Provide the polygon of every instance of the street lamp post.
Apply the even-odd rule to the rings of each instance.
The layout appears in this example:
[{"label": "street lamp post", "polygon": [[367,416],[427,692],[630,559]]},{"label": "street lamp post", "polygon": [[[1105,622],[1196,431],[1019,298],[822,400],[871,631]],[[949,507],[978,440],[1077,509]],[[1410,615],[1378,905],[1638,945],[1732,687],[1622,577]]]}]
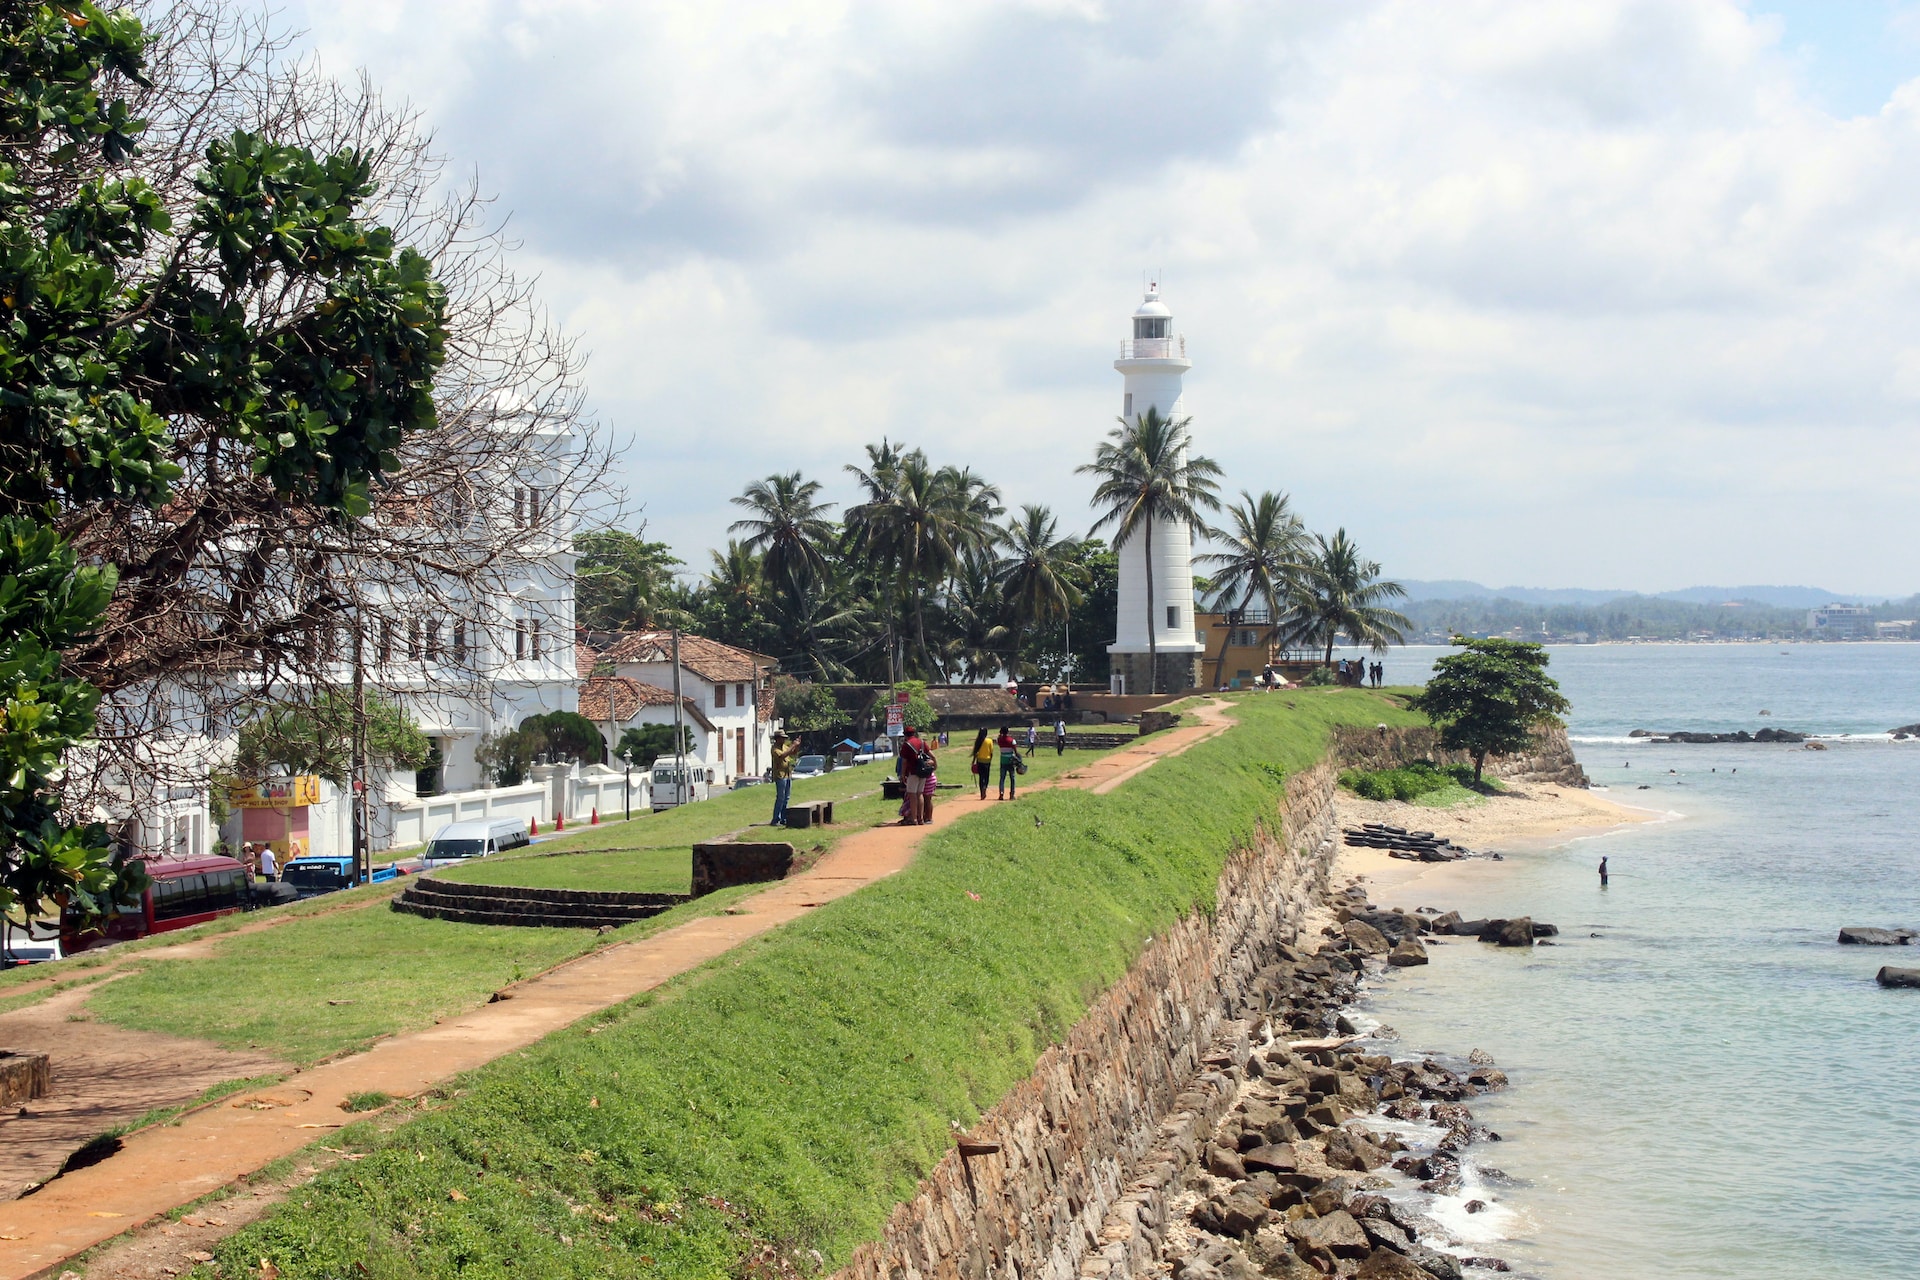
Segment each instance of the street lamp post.
[{"label": "street lamp post", "polygon": [[625,765],[624,795],[625,803],[625,819],[631,821],[631,776],[632,752],[629,748],[621,752]]}]

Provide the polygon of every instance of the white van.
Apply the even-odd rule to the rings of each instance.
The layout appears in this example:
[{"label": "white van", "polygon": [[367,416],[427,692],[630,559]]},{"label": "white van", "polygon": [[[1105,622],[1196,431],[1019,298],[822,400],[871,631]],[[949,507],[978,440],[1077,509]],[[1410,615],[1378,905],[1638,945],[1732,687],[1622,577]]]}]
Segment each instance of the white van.
[{"label": "white van", "polygon": [[520,819],[485,819],[450,823],[442,827],[421,854],[421,869],[431,869],[530,845],[528,823]]},{"label": "white van", "polygon": [[652,767],[650,792],[652,812],[658,813],[682,803],[703,801],[708,798],[710,785],[714,780],[712,768],[699,761],[689,761],[684,758],[660,757]]}]

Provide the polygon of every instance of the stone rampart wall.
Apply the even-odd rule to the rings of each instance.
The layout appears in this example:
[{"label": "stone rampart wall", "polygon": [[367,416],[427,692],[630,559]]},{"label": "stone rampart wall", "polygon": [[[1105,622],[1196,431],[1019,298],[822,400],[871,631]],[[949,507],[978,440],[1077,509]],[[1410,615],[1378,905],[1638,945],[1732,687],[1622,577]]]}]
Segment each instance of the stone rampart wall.
[{"label": "stone rampart wall", "polygon": [[1222,1034],[1245,1040],[1244,1025],[1231,1020],[1261,1003],[1251,981],[1298,932],[1306,913],[1325,896],[1335,842],[1333,803],[1335,769],[1324,763],[1289,778],[1276,832],[1263,831],[1252,848],[1236,851],[1221,874],[1215,911],[1194,913],[1149,944],[1126,976],[1098,1000],[1061,1044],[1044,1053],[1032,1074],[965,1135],[970,1144],[998,1144],[999,1151],[963,1161],[956,1149],[940,1161],[912,1200],[897,1206],[879,1242],[859,1248],[841,1275],[849,1280],[981,1280],[1000,1276],[1036,1280],[1147,1275],[1165,1219],[1165,1201],[1236,1093],[1231,1078],[1208,1062],[1245,1058],[1245,1045],[1216,1045]]}]

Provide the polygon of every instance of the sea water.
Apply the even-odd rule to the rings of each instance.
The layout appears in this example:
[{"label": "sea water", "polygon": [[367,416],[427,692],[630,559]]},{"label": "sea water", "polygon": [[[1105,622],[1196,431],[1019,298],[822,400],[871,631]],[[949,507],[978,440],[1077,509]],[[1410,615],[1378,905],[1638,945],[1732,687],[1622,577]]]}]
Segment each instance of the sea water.
[{"label": "sea water", "polygon": [[[1438,866],[1401,889],[1377,894],[1386,905],[1459,910],[1465,918],[1526,915],[1559,925],[1557,946],[1508,951],[1464,939],[1430,947],[1432,962],[1374,983],[1362,1010],[1398,1031],[1397,1053],[1493,1053],[1513,1087],[1470,1104],[1503,1141],[1475,1147],[1471,1191],[1492,1209],[1466,1219],[1456,1199],[1442,1206],[1448,1224],[1524,1272],[1561,1280],[1920,1276],[1920,990],[1882,990],[1872,979],[1881,964],[1920,967],[1920,948],[1838,946],[1842,925],[1920,926],[1920,740],[1893,742],[1886,731],[1920,720],[1920,644],[1554,647],[1550,669],[1574,705],[1567,721],[1578,759],[1609,798],[1659,812],[1661,820],[1604,834],[1499,845],[1507,859]],[[1771,726],[1827,735],[1825,751],[1782,745],[1655,745],[1628,736],[1633,729],[1723,731]],[[1390,681],[1412,681],[1444,650],[1400,649],[1387,658]],[[1595,866],[1604,853],[1612,882],[1601,888]]]}]

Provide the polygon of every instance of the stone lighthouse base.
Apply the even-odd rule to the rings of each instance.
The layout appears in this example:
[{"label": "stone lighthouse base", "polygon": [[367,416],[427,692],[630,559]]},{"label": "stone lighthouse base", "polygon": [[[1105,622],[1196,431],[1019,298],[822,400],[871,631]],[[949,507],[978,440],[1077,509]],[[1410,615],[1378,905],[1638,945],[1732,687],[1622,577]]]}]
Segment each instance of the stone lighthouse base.
[{"label": "stone lighthouse base", "polygon": [[1136,652],[1109,652],[1111,672],[1125,676],[1125,689],[1128,695],[1146,695],[1150,690],[1162,693],[1182,693],[1200,687],[1202,653],[1189,651],[1161,652],[1157,655],[1157,680],[1151,680],[1153,656],[1146,651]]}]

